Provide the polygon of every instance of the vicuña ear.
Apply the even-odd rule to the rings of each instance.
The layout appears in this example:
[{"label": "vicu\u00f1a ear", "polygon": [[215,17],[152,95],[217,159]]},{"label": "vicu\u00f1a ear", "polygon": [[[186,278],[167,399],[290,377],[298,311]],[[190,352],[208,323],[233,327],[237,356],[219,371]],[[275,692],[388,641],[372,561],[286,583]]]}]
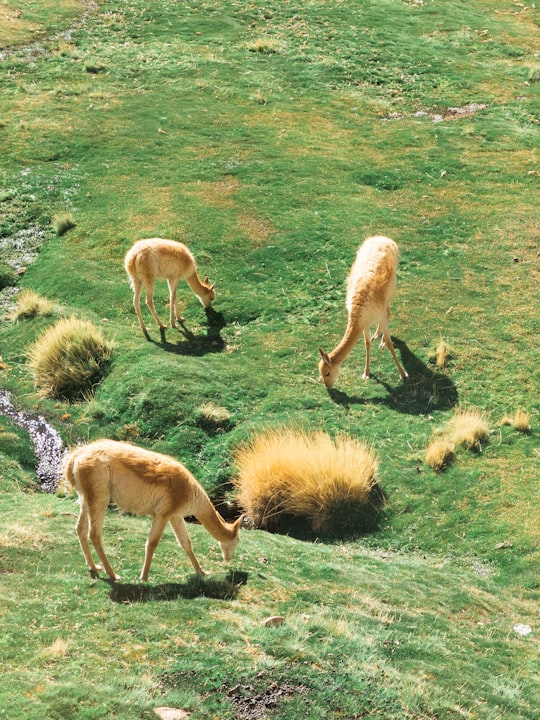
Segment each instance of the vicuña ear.
[{"label": "vicu\u00f1a ear", "polygon": [[206,284],[210,283],[209,282],[209,276],[206,276],[204,282]]},{"label": "vicu\u00f1a ear", "polygon": [[242,525],[245,515],[246,514],[242,514],[234,523],[233,525],[235,529],[240,529]]},{"label": "vicu\u00f1a ear", "polygon": [[213,284],[209,286],[209,290],[214,290],[216,284],[214,282]]},{"label": "vicu\u00f1a ear", "polygon": [[319,347],[319,352],[325,364],[329,365],[330,367],[332,363],[331,360],[327,354]]}]

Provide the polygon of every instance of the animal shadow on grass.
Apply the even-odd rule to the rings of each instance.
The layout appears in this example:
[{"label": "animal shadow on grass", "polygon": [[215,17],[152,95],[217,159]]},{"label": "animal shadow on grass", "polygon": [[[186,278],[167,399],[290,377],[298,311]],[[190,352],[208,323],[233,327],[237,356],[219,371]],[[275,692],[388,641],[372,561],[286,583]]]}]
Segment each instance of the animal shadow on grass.
[{"label": "animal shadow on grass", "polygon": [[222,600],[228,600],[236,598],[242,585],[247,584],[248,574],[242,571],[230,571],[224,579],[218,579],[210,577],[191,576],[185,583],[164,583],[153,586],[143,583],[130,584],[111,580],[103,577],[103,581],[111,585],[109,596],[113,602],[126,604],[159,601],[169,601],[181,598],[189,600],[199,597],[204,597]]},{"label": "animal shadow on grass", "polygon": [[227,324],[223,314],[210,307],[205,309],[207,321],[207,328],[205,333],[196,335],[187,328],[184,322],[180,323],[176,330],[182,334],[184,338],[176,342],[167,341],[165,328],[160,330],[160,342],[154,341],[146,331],[145,335],[147,340],[156,344],[166,351],[172,353],[181,355],[202,356],[211,353],[217,353],[222,352],[225,347],[225,342],[221,336],[221,331]]},{"label": "animal shadow on grass", "polygon": [[372,378],[386,389],[388,395],[381,398],[351,396],[341,390],[329,389],[328,393],[334,402],[345,407],[355,404],[383,404],[400,412],[413,415],[439,410],[447,410],[456,406],[458,402],[458,392],[456,386],[448,376],[430,368],[409,349],[406,343],[396,338],[392,337],[393,344],[399,351],[403,365],[409,377],[404,381],[393,387],[373,374]]}]

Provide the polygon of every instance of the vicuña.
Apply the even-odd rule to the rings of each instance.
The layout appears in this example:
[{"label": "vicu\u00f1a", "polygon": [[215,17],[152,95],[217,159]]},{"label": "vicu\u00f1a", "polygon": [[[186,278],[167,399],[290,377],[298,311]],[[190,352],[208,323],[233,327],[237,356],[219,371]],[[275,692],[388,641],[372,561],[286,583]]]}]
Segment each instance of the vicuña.
[{"label": "vicu\u00f1a", "polygon": [[196,572],[200,575],[205,574],[195,556],[184,520],[187,516],[195,516],[218,542],[225,562],[231,560],[238,541],[242,517],[232,523],[227,523],[215,509],[206,492],[185,466],[173,458],[122,442],[102,439],[72,450],[65,462],[64,477],[78,492],[81,506],[77,526],[79,541],[88,566],[93,576],[97,576],[99,568],[94,562],[89,543],[90,538],[106,572],[112,580],[117,579],[104,550],[102,542],[102,529],[108,506],[112,502],[121,510],[137,515],[149,515],[154,518],[146,543],[144,563],[140,577],[143,582],[147,580],[153,554],[169,522],[178,541],[188,556]]},{"label": "vicu\u00f1a", "polygon": [[209,308],[215,296],[215,284],[210,284],[207,276],[203,282],[199,277],[194,257],[190,250],[182,243],[160,238],[142,239],[135,243],[125,256],[124,265],[133,290],[133,303],[142,331],[146,334],[147,330],[142,317],[140,306],[140,298],[143,286],[146,288],[146,303],[161,330],[165,327],[155,309],[154,302],[154,285],[156,280],[166,280],[169,288],[170,314],[170,326],[176,328],[176,321],[183,322],[182,316],[178,313],[176,293],[179,280],[186,280],[205,308]]},{"label": "vicu\u00f1a", "polygon": [[[334,350],[328,353],[319,348],[320,355],[319,370],[326,387],[331,388],[336,382],[340,366],[363,334],[365,343],[366,361],[363,378],[370,377],[370,357],[371,341],[382,336],[380,348],[388,347],[402,379],[409,377],[398,360],[388,329],[390,303],[396,293],[398,261],[398,247],[394,241],[384,236],[374,236],[366,239],[360,247],[348,277],[347,284],[346,305],[348,313],[348,320],[345,334]],[[376,333],[370,339],[370,325],[378,323]]]}]

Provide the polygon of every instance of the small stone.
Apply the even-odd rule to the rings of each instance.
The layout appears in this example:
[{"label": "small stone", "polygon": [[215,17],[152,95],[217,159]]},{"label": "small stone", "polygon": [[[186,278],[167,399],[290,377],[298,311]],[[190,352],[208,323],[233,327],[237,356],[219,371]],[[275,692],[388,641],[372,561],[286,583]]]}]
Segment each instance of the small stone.
[{"label": "small stone", "polygon": [[285,618],[282,616],[270,616],[263,621],[263,625],[267,627],[271,626],[275,626],[282,625],[284,622]]},{"label": "small stone", "polygon": [[154,712],[163,720],[184,720],[190,717],[191,713],[188,712],[181,709],[172,708],[168,707],[157,707],[159,708],[154,708]]},{"label": "small stone", "polygon": [[532,633],[532,628],[530,625],[526,624],[519,623],[515,625],[514,624],[513,630],[518,634],[522,636],[526,636]]}]

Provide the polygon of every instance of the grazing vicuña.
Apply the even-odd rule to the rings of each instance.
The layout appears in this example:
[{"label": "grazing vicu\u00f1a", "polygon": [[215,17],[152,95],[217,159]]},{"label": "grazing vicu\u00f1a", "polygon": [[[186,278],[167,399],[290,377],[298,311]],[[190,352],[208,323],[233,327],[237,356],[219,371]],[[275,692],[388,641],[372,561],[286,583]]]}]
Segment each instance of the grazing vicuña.
[{"label": "grazing vicu\u00f1a", "polygon": [[159,238],[142,239],[135,243],[125,256],[124,265],[133,290],[133,304],[142,330],[146,334],[147,330],[142,317],[140,306],[140,296],[144,285],[146,289],[146,303],[161,330],[165,328],[155,309],[154,302],[154,285],[156,280],[166,280],[169,288],[170,314],[170,326],[176,328],[176,321],[184,322],[178,311],[176,297],[177,286],[180,280],[186,280],[205,308],[209,308],[215,296],[215,284],[210,285],[208,276],[203,283],[198,275],[195,260],[191,252],[183,243]]},{"label": "grazing vicu\u00f1a", "polygon": [[146,543],[144,563],[140,580],[147,580],[152,557],[167,524],[170,523],[178,541],[188,556],[196,572],[201,575],[205,574],[194,555],[184,518],[194,515],[219,543],[224,560],[231,560],[238,541],[242,517],[232,523],[226,523],[215,509],[205,491],[186,467],[171,457],[118,441],[103,439],[74,449],[67,458],[64,468],[64,477],[79,494],[81,508],[77,524],[77,531],[84,556],[92,574],[97,575],[98,569],[93,559],[88,539],[90,537],[108,575],[113,581],[117,578],[105,553],[102,543],[102,528],[108,505],[113,502],[121,510],[137,515],[152,515],[153,521]]},{"label": "grazing vicu\u00f1a", "polygon": [[[371,340],[382,337],[380,348],[388,347],[402,379],[409,377],[397,358],[388,327],[390,303],[395,294],[397,284],[398,250],[396,243],[387,237],[375,236],[367,239],[360,247],[349,274],[347,284],[346,305],[348,313],[348,321],[345,334],[334,350],[327,354],[319,347],[320,356],[319,370],[326,387],[331,388],[336,382],[341,364],[352,350],[363,333],[366,353],[366,361],[363,378],[370,377],[370,358]],[[378,324],[374,336],[370,338],[370,325]]]}]

